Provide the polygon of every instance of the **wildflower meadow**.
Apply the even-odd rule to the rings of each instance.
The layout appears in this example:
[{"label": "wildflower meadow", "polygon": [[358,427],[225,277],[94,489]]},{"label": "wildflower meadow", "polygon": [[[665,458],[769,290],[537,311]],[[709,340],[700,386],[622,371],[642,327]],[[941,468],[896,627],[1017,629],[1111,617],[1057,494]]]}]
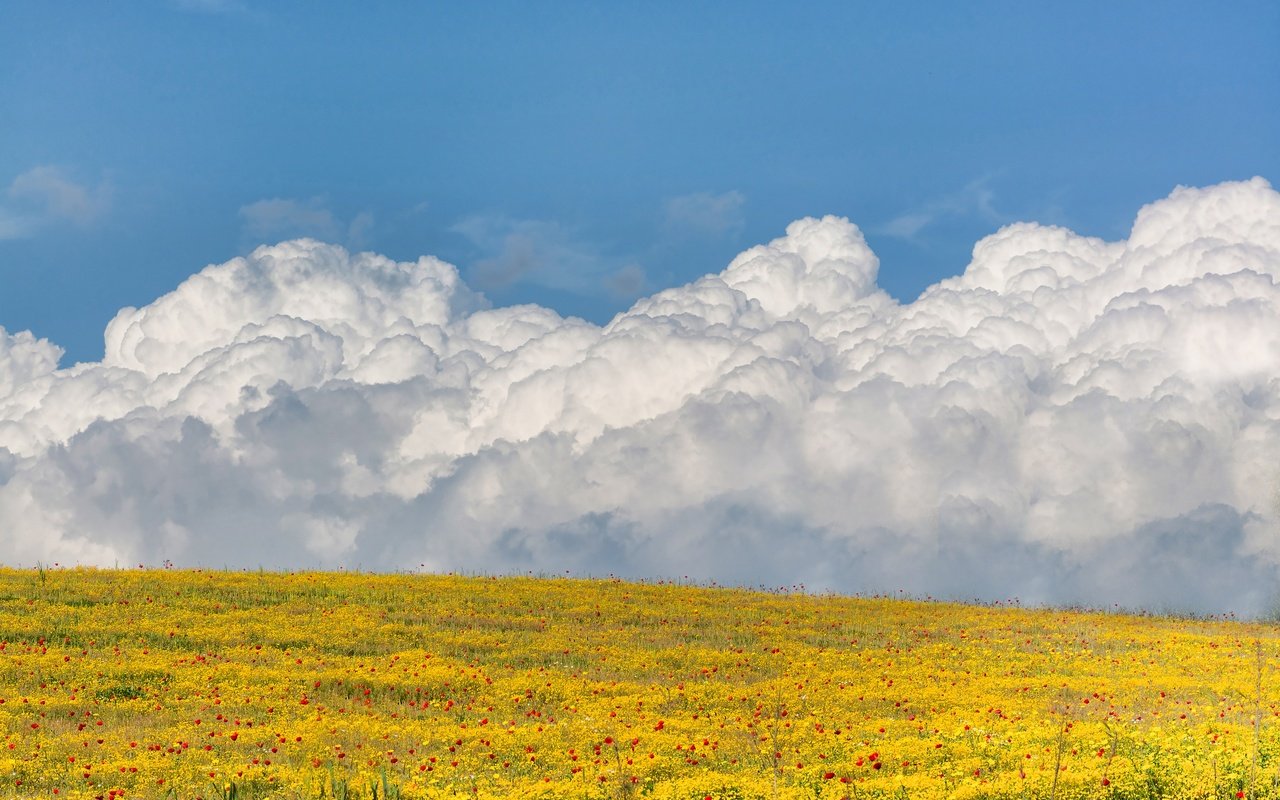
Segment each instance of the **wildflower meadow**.
[{"label": "wildflower meadow", "polygon": [[119,798],[653,798],[687,800],[894,798],[1280,798],[1280,718],[1276,629],[1269,624],[765,591],[599,579],[152,570],[0,569],[0,797],[112,800]]}]

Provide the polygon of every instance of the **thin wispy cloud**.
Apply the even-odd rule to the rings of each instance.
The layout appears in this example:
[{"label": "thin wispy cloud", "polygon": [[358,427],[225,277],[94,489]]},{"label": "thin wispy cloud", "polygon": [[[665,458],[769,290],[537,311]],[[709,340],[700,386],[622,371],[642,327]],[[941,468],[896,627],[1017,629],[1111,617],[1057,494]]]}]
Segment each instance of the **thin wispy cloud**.
[{"label": "thin wispy cloud", "polygon": [[365,211],[357,214],[348,221],[340,220],[330,208],[323,196],[305,199],[281,198],[265,198],[242,206],[239,211],[246,236],[257,242],[299,237],[312,237],[359,247],[366,244],[375,221],[372,212]]},{"label": "thin wispy cloud", "polygon": [[681,235],[696,235],[714,237],[736,236],[741,234],[745,226],[744,209],[747,197],[739,191],[732,190],[721,193],[700,192],[669,198],[664,205],[664,228],[670,233]]},{"label": "thin wispy cloud", "polygon": [[968,184],[959,191],[940,197],[918,208],[903,213],[882,224],[873,227],[871,232],[906,240],[915,240],[927,229],[948,218],[973,218],[995,225],[1010,222],[1010,217],[995,208],[995,192],[989,185],[990,177],[983,177]]},{"label": "thin wispy cloud", "polygon": [[22,216],[4,207],[0,207],[0,241],[25,238],[31,234],[36,226],[36,221],[31,218]]},{"label": "thin wispy cloud", "polygon": [[638,264],[625,264],[604,279],[604,286],[610,296],[616,299],[632,299],[643,293],[649,287],[649,278],[645,269]]},{"label": "thin wispy cloud", "polygon": [[95,184],[77,181],[63,167],[44,165],[32,168],[14,177],[8,186],[0,206],[0,239],[23,238],[36,235],[44,229],[66,224],[82,228],[90,227],[105,217],[111,209],[113,192],[110,183],[104,179]]},{"label": "thin wispy cloud", "polygon": [[481,214],[467,217],[453,224],[448,230],[463,237],[475,248],[477,255],[466,266],[466,277],[478,288],[485,290],[501,289],[517,283],[531,284],[592,296],[604,292],[614,295],[633,297],[643,283],[643,267],[624,257],[609,253],[574,228],[553,220],[516,219],[500,214]]}]

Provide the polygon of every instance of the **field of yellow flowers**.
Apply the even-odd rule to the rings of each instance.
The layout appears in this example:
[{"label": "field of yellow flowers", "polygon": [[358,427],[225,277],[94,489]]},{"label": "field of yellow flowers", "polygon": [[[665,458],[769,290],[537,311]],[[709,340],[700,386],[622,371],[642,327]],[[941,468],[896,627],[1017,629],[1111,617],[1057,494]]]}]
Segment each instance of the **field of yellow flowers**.
[{"label": "field of yellow flowers", "polygon": [[0,569],[0,797],[82,798],[656,798],[678,800],[770,798],[1280,798],[1280,688],[1275,679],[1277,630],[1270,625],[599,580],[313,573]]}]

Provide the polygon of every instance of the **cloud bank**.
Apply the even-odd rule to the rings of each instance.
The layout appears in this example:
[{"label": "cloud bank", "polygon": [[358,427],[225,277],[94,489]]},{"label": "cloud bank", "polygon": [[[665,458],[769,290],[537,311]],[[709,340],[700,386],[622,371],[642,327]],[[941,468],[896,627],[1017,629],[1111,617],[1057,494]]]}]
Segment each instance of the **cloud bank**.
[{"label": "cloud bank", "polygon": [[0,561],[7,563],[155,564],[165,559],[188,565],[617,573],[830,589],[1253,613],[1265,610],[1280,590],[1280,458],[1280,194],[1257,178],[1205,188],[1182,188],[1139,211],[1127,241],[1108,242],[1032,222],[1010,225],[977,243],[964,273],[934,285],[912,304],[898,304],[876,285],[879,264],[856,225],[835,217],[794,221],[781,238],[743,252],[723,271],[642,299],[602,328],[534,306],[491,308],[449,265],[428,256],[409,264],[304,238],[204,269],[147,307],[122,309],[106,329],[104,360],[57,370],[58,348],[24,333],[0,333]]}]

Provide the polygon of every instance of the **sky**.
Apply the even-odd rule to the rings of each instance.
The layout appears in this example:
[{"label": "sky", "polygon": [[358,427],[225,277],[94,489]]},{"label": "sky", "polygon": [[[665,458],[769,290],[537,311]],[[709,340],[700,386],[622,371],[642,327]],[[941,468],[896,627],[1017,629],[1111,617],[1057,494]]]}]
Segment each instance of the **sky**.
[{"label": "sky", "polygon": [[1280,193],[1274,187],[1280,131],[1280,12],[1274,4],[745,4],[358,6],[187,0],[125,4],[8,3],[0,15],[0,564],[408,570],[605,575],[969,599],[1280,616]]},{"label": "sky", "polygon": [[357,4],[191,0],[118,4],[14,2],[0,15],[0,325],[50,338],[66,350],[65,363],[101,358],[103,328],[119,308],[147,304],[199,268],[299,234],[408,259],[430,253],[457,265],[496,304],[535,302],[600,324],[648,293],[722,269],[739,250],[778,236],[788,222],[806,215],[840,214],[857,222],[884,263],[879,283],[902,301],[964,268],[975,240],[1012,221],[1035,219],[1110,239],[1123,237],[1135,208],[1183,186],[1275,175],[1280,152],[1280,11],[1274,3],[952,3],[710,4]]}]

